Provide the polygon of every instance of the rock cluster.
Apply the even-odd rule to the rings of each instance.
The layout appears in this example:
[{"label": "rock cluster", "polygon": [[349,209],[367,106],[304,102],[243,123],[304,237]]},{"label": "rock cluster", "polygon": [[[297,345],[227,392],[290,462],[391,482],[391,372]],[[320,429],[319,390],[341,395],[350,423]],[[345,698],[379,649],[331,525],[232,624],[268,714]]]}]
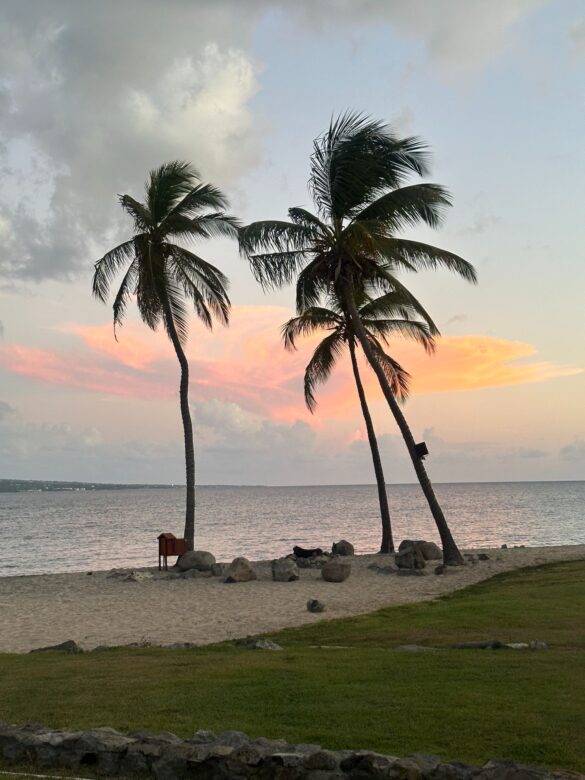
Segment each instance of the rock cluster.
[{"label": "rock cluster", "polygon": [[560,772],[556,773],[507,761],[489,761],[480,768],[455,761],[444,763],[436,756],[418,753],[402,758],[387,756],[368,751],[330,751],[313,744],[292,745],[283,740],[259,738],[252,740],[240,731],[226,731],[217,735],[210,731],[198,731],[185,742],[170,732],[155,733],[140,730],[126,735],[108,727],[97,728],[86,731],[51,730],[35,723],[21,728],[0,722],[0,754],[5,762],[20,765],[33,765],[44,769],[63,768],[80,773],[84,770],[110,777],[153,777],[157,780],[179,780],[186,777],[203,777],[207,780],[224,780],[228,778],[280,778],[284,780],[343,780],[347,778],[389,778],[413,780],[503,780],[553,780],[577,776]]}]

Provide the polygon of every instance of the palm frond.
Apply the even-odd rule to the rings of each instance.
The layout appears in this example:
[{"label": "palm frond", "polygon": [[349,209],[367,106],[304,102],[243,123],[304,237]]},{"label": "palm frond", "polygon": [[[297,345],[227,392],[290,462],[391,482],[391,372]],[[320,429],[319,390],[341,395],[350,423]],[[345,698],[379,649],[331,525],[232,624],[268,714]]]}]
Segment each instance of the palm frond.
[{"label": "palm frond", "polygon": [[423,222],[432,228],[438,228],[442,222],[445,210],[452,202],[449,192],[440,185],[428,183],[422,183],[398,188],[384,194],[368,205],[356,215],[351,223],[346,227],[345,232],[350,232],[355,222],[366,223],[372,223],[378,231],[382,225],[386,230],[394,232],[417,225]]},{"label": "palm frond", "polygon": [[128,195],[119,195],[118,198],[122,208],[132,217],[136,229],[140,232],[148,232],[154,225],[152,216],[147,206],[141,203]]},{"label": "palm frond", "polygon": [[418,270],[436,270],[439,266],[457,274],[470,283],[477,284],[477,275],[473,265],[459,256],[453,253],[422,242],[398,238],[388,239],[384,253],[386,261],[397,266],[406,263]]},{"label": "palm frond", "polygon": [[305,209],[300,207],[293,207],[288,210],[289,217],[293,223],[299,225],[314,229],[318,233],[331,236],[332,232],[330,227],[313,214]]},{"label": "palm frond", "polygon": [[107,299],[112,281],[126,263],[131,262],[135,255],[135,241],[132,239],[119,245],[108,252],[99,260],[94,264],[94,273],[92,281],[92,294],[104,303]]},{"label": "palm frond", "polygon": [[230,301],[226,289],[229,283],[227,277],[214,266],[183,247],[165,244],[165,252],[168,258],[169,272],[177,283],[183,290],[185,295],[193,301],[196,311],[202,318],[207,327],[211,329],[213,316],[226,326],[229,320]]},{"label": "palm frond", "polygon": [[307,309],[318,305],[322,297],[325,297],[331,290],[332,285],[328,278],[328,265],[326,259],[319,256],[309,262],[301,271],[298,276],[296,286],[296,310],[300,315]]},{"label": "palm frond", "polygon": [[376,338],[370,335],[369,342],[371,347],[390,385],[393,394],[399,399],[404,402],[408,397],[409,391],[409,383],[411,376],[400,364],[386,353]]},{"label": "palm frond", "polygon": [[[168,302],[172,318],[172,322],[182,347],[186,343],[188,334],[188,316],[183,295],[181,289],[171,277],[167,273],[164,293]],[[171,325],[168,320],[168,315],[164,315],[163,319],[168,335],[172,338]]]},{"label": "palm frond", "polygon": [[120,285],[113,304],[113,317],[114,335],[117,341],[116,328],[121,326],[123,318],[125,314],[126,308],[131,296],[135,291],[138,276],[137,259],[135,258],[130,265]]},{"label": "palm frond", "polygon": [[292,350],[296,349],[295,339],[300,336],[308,336],[320,329],[343,328],[343,320],[338,314],[328,309],[320,307],[312,307],[305,310],[302,314],[287,321],[282,328],[282,333],[285,349]]},{"label": "palm frond", "polygon": [[311,160],[311,169],[309,186],[320,213],[339,220],[349,217],[386,189],[400,187],[411,173],[422,175],[427,172],[428,149],[419,138],[399,138],[387,126],[364,115],[353,112],[346,112],[333,121],[325,134],[316,139]]},{"label": "palm frond", "polygon": [[407,338],[413,339],[423,346],[426,352],[430,354],[434,352],[436,347],[435,341],[429,327],[426,323],[407,319],[393,319],[362,319],[364,326],[369,333],[374,334],[386,344],[388,344],[388,338],[395,334]]},{"label": "palm frond", "polygon": [[304,392],[306,405],[312,414],[316,407],[316,401],[314,393],[317,384],[325,382],[329,376],[334,366],[337,359],[341,356],[344,346],[343,340],[338,332],[334,332],[323,339],[316,348],[305,370],[304,383]]},{"label": "palm frond", "polygon": [[422,317],[431,335],[436,336],[440,335],[439,331],[422,305],[415,297],[403,288],[394,288],[389,292],[376,298],[371,298],[359,308],[360,317],[365,320],[399,318],[407,320],[418,317]]},{"label": "palm frond", "polygon": [[183,161],[173,161],[164,164],[150,172],[149,180],[146,185],[147,205],[150,213],[155,224],[159,224],[172,211],[174,207],[194,189],[196,182],[199,178],[199,174],[190,163]]}]

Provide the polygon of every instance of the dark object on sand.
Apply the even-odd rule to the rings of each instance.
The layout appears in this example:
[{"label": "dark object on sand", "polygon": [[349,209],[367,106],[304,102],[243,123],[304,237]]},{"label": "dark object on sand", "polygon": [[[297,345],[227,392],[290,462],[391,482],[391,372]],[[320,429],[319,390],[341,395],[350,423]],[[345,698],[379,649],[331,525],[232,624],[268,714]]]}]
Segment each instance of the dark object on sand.
[{"label": "dark object on sand", "polygon": [[310,558],[316,556],[322,556],[324,553],[321,548],[315,548],[309,549],[298,546],[294,546],[293,551],[294,555],[299,558]]},{"label": "dark object on sand", "polygon": [[77,654],[83,652],[82,648],[78,646],[74,640],[68,640],[64,642],[56,645],[32,649],[29,653],[46,652],[53,651],[66,653],[67,654]]},{"label": "dark object on sand", "polygon": [[309,599],[307,602],[307,610],[312,613],[322,613],[325,609],[325,604],[317,599]]}]

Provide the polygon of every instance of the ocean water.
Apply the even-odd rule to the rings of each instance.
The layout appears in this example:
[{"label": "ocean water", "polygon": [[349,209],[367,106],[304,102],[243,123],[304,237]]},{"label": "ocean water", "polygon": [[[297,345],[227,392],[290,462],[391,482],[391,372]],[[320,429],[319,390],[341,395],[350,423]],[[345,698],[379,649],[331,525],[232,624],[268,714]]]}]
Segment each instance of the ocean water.
[{"label": "ocean water", "polygon": [[[0,576],[107,569],[124,566],[149,566],[157,564],[157,535],[168,530],[181,537],[183,529],[184,492],[182,488],[66,492],[0,493]],[[380,526],[375,485],[350,486],[270,487],[198,487],[197,492],[196,548],[212,551],[218,560],[229,560],[240,554],[253,560],[271,558],[290,553],[294,545],[329,548],[332,542],[346,537],[360,554],[379,550]],[[551,482],[436,484],[435,488],[452,531],[460,547],[491,547],[503,544],[536,546],[585,543],[585,481],[573,482]],[[388,485],[388,490],[395,542],[408,537],[440,541],[419,485]]]}]

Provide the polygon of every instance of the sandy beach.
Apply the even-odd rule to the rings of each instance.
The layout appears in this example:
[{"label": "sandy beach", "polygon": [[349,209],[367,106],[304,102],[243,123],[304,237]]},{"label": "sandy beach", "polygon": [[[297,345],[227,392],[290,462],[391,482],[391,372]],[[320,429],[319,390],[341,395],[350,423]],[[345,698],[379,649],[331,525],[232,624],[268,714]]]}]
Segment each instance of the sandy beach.
[{"label": "sandy beach", "polygon": [[[386,606],[433,599],[503,572],[532,565],[585,558],[585,545],[465,551],[488,553],[489,560],[451,569],[443,576],[434,575],[435,562],[428,562],[425,576],[402,577],[395,574],[382,574],[369,567],[374,563],[384,566],[393,562],[392,556],[360,555],[346,559],[352,562],[352,575],[343,583],[328,583],[322,579],[319,570],[302,569],[298,581],[288,583],[272,582],[269,561],[257,562],[258,580],[245,583],[227,584],[220,578],[185,579],[160,576],[155,569],[143,569],[139,582],[107,577],[107,572],[60,574],[1,578],[0,583],[0,652],[27,652],[35,648],[73,639],[84,649],[144,641],[159,645],[187,642],[202,645],[312,622],[364,613]],[[323,614],[308,613],[306,603],[312,597],[327,604]]]}]

